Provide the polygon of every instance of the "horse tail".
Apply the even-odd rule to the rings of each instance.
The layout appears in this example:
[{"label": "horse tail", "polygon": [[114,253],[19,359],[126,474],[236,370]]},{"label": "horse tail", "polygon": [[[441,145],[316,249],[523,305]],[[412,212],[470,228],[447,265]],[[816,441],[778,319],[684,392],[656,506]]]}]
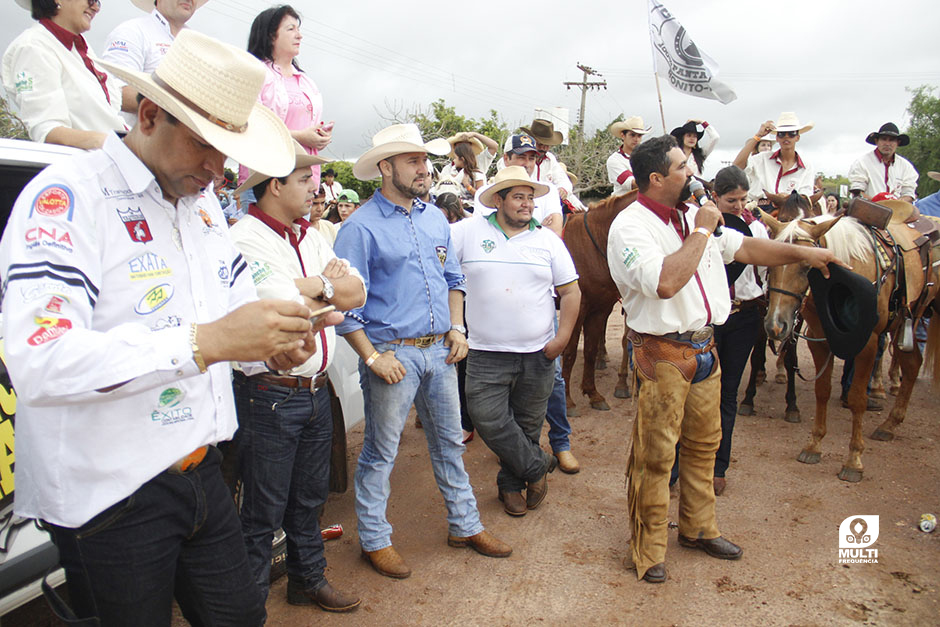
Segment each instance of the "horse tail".
[{"label": "horse tail", "polygon": [[924,370],[930,373],[932,387],[940,386],[940,318],[935,320],[931,319],[928,329],[928,333],[924,357]]}]

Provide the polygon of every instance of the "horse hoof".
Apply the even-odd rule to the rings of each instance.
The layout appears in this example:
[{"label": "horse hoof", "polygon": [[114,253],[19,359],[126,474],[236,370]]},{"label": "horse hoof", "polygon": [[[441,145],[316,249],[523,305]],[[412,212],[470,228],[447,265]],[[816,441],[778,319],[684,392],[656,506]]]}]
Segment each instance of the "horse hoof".
[{"label": "horse hoof", "polygon": [[630,392],[629,388],[625,387],[616,387],[614,394],[615,398],[626,399],[630,398]]},{"label": "horse hoof", "polygon": [[797,458],[799,462],[807,464],[816,464],[820,462],[821,454],[817,452],[810,452],[803,449]]},{"label": "horse hoof", "polygon": [[843,466],[841,470],[838,474],[838,479],[848,482],[860,482],[863,476],[863,471],[858,470],[850,468]]},{"label": "horse hoof", "polygon": [[892,432],[878,428],[871,434],[870,439],[880,441],[891,441],[896,437]]},{"label": "horse hoof", "polygon": [[786,374],[778,373],[775,376],[775,383],[779,384],[783,384],[787,383],[787,378]]},{"label": "horse hoof", "polygon": [[789,410],[785,412],[784,420],[789,423],[801,423],[801,416],[799,410]]},{"label": "horse hoof", "polygon": [[575,406],[570,406],[572,407],[567,407],[566,412],[566,416],[570,418],[571,417],[579,417],[580,413],[577,407]]},{"label": "horse hoof", "polygon": [[607,361],[604,359],[597,359],[595,363],[595,370],[606,370],[608,366]]},{"label": "horse hoof", "polygon": [[755,412],[754,411],[753,405],[749,405],[741,404],[738,408],[737,414],[743,416],[753,416]]},{"label": "horse hoof", "polygon": [[604,400],[596,402],[591,402],[591,407],[596,410],[605,411],[609,411],[610,407]]},{"label": "horse hoof", "polygon": [[898,395],[900,387],[899,385],[891,385],[888,390],[891,395],[896,396]]},{"label": "horse hoof", "polygon": [[879,399],[886,399],[887,395],[884,388],[873,388],[869,394],[870,398]]}]

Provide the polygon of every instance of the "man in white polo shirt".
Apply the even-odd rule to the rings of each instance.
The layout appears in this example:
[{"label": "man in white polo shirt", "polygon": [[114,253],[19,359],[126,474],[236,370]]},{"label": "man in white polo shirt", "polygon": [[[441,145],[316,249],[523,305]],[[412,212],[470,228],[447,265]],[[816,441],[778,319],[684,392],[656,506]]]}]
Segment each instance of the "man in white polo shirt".
[{"label": "man in white polo shirt", "polygon": [[[173,41],[198,8],[209,0],[132,0],[133,5],[149,14],[119,23],[108,36],[103,59],[125,68],[151,74],[164,57]],[[136,122],[137,102],[137,91],[125,84],[122,87],[122,104],[123,116],[130,127]]]},{"label": "man in white polo shirt", "polygon": [[[522,516],[541,505],[547,491],[547,474],[556,467],[556,459],[539,448],[539,441],[549,399],[554,383],[555,360],[566,346],[578,314],[580,296],[574,264],[563,242],[533,219],[534,199],[549,193],[549,186],[531,181],[524,168],[509,165],[498,173],[493,183],[480,193],[480,201],[490,212],[485,218],[458,221],[452,228],[453,247],[467,280],[466,312],[469,334],[466,392],[470,416],[482,438],[501,460],[497,481],[499,496],[509,516]],[[561,312],[557,334],[555,328],[554,290],[561,296]]]},{"label": "man in white polo shirt", "polygon": [[[331,326],[316,334],[316,353],[301,365],[287,371],[254,374],[250,377],[236,371],[234,387],[239,424],[237,441],[243,501],[240,514],[249,563],[254,578],[266,595],[269,588],[272,542],[275,531],[282,526],[287,536],[288,603],[299,605],[317,604],[325,610],[343,612],[355,609],[361,600],[334,589],[324,576],[326,561],[317,520],[328,495],[333,422],[326,370],[335,353],[335,331]],[[326,161],[310,154],[295,140],[295,170],[286,177],[274,178],[254,172],[237,191],[253,188],[257,201],[249,206],[248,214],[229,230],[235,247],[243,254],[260,297],[302,302],[315,311],[331,303],[343,311],[363,306],[366,299],[365,286],[359,273],[337,258],[329,244],[307,221],[307,201],[314,193],[311,167]]]},{"label": "man in white polo shirt", "polygon": [[629,159],[633,151],[642,140],[643,136],[651,131],[651,126],[645,126],[641,116],[631,116],[625,120],[613,123],[608,129],[611,135],[622,142],[621,147],[609,156],[606,163],[609,182],[613,187],[612,195],[624,195],[634,187],[634,179]]},{"label": "man in white polo shirt", "polygon": [[869,133],[865,141],[876,147],[874,151],[867,152],[854,162],[850,168],[848,176],[850,187],[850,192],[853,197],[862,196],[869,199],[880,193],[889,193],[906,202],[913,203],[918,179],[918,172],[910,162],[896,153],[898,147],[909,145],[910,139],[908,135],[900,133],[898,127],[893,123],[889,122],[882,125],[879,130]]},{"label": "man in white polo shirt", "polygon": [[681,204],[680,199],[688,198],[691,173],[684,154],[671,136],[661,136],[642,143],[632,154],[631,163],[639,191],[638,199],[614,218],[608,241],[608,265],[622,297],[631,339],[639,389],[628,469],[628,505],[633,525],[626,565],[637,569],[638,577],[653,584],[666,581],[665,559],[669,497],[668,482],[678,440],[680,461],[679,544],[722,559],[738,559],[743,549],[722,538],[716,523],[713,478],[715,456],[721,437],[720,412],[720,369],[715,356],[712,325],[725,323],[732,306],[723,265],[734,260],[753,265],[777,265],[801,261],[819,269],[828,277],[827,262],[839,263],[829,250],[748,237],[728,228],[713,237],[722,215],[710,200],[700,208]]}]

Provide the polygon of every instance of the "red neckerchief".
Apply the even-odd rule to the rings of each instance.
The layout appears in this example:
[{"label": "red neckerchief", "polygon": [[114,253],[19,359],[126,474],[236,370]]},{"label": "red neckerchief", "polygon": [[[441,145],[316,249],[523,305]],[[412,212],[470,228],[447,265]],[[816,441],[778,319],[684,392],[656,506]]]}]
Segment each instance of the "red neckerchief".
[{"label": "red neckerchief", "polygon": [[889,167],[894,164],[895,160],[896,154],[892,154],[890,161],[885,161],[878,149],[876,148],[874,152],[878,161],[884,164],[885,171],[884,178],[885,186],[887,191],[890,192],[892,191],[888,185],[889,175]]},{"label": "red neckerchief", "polygon": [[775,185],[775,193],[779,193],[779,184],[782,177],[794,173],[799,169],[805,167],[798,153],[795,151],[796,161],[795,166],[790,170],[786,172],[783,172],[782,167],[782,163],[780,159],[781,150],[779,149],[771,154],[771,158],[775,160],[781,167],[778,169],[778,173]]},{"label": "red neckerchief", "polygon": [[622,144],[621,147],[618,148],[618,152],[625,158],[629,160],[630,158],[630,156],[626,154],[623,150]]},{"label": "red neckerchief", "polygon": [[71,50],[74,48],[79,54],[83,61],[85,66],[95,77],[99,83],[104,93],[109,104],[110,104],[110,97],[106,86],[107,74],[98,70],[87,53],[88,47],[86,42],[82,35],[76,34],[56,24],[48,18],[39,19],[39,23],[45,27],[66,49]]}]

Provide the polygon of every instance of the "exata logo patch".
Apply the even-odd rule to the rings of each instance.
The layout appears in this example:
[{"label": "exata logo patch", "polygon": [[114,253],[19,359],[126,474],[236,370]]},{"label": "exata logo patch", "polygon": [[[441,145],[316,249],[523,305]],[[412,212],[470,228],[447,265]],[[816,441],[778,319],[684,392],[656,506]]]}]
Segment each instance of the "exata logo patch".
[{"label": "exata logo patch", "polygon": [[40,328],[29,337],[27,341],[30,346],[38,346],[56,340],[72,328],[72,324],[70,320],[63,318],[47,318],[37,317],[33,320]]},{"label": "exata logo patch", "polygon": [[54,184],[44,188],[37,196],[34,202],[30,213],[30,217],[35,213],[45,216],[54,217],[67,213],[67,220],[71,221],[73,216],[74,204],[74,197],[70,189],[62,185]]}]

